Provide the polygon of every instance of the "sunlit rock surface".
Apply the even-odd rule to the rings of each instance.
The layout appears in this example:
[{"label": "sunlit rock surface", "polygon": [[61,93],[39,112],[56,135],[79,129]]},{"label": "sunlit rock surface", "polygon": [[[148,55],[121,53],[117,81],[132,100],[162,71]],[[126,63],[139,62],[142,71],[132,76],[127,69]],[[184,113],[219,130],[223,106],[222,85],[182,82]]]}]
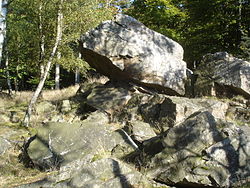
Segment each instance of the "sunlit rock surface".
[{"label": "sunlit rock surface", "polygon": [[186,77],[186,64],[183,60],[183,48],[176,42],[163,35],[151,30],[130,16],[120,14],[116,16],[114,20],[102,22],[99,26],[82,36],[80,42],[80,50],[83,58],[93,67],[99,72],[116,80],[132,80],[163,92],[172,95],[185,95],[185,90],[184,86]]},{"label": "sunlit rock surface", "polygon": [[219,52],[212,54],[207,54],[202,60],[201,64],[195,72],[198,75],[197,80],[194,86],[195,96],[215,96],[222,97],[220,96],[228,97],[232,97],[236,95],[241,95],[249,99],[250,97],[250,62],[240,59],[236,58],[225,52]]}]

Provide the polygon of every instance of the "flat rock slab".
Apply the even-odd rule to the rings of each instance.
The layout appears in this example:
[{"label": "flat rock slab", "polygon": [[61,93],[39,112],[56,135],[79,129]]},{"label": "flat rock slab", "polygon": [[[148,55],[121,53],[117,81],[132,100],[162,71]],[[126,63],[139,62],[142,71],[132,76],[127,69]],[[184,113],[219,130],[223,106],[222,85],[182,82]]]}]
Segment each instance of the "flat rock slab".
[{"label": "flat rock slab", "polygon": [[123,131],[119,130],[119,128],[112,127],[108,125],[108,117],[104,114],[100,112],[95,112],[85,120],[80,123],[49,123],[43,127],[39,128],[37,134],[34,139],[29,146],[27,151],[29,156],[34,163],[39,166],[43,168],[55,168],[60,166],[64,166],[80,158],[84,158],[86,161],[90,161],[94,158],[97,153],[104,153],[110,154],[113,149],[119,147],[124,149],[118,152],[119,156],[128,154],[133,151],[134,151],[133,147],[126,136]]},{"label": "flat rock slab", "polygon": [[104,86],[98,86],[92,89],[91,93],[87,96],[86,103],[91,106],[95,108],[106,112],[110,114],[113,114],[114,111],[119,111],[127,102],[131,97],[131,92],[128,91],[128,89],[120,87],[119,88],[108,86],[102,85]]}]

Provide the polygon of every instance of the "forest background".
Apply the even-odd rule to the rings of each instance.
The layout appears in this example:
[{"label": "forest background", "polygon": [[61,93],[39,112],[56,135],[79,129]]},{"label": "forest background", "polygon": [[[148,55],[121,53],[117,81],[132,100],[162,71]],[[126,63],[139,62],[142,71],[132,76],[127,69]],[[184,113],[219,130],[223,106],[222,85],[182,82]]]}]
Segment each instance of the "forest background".
[{"label": "forest background", "polygon": [[10,93],[14,91],[35,90],[44,77],[44,88],[57,89],[78,83],[86,78],[89,71],[94,71],[81,58],[78,51],[78,40],[82,34],[98,25],[101,21],[111,19],[116,13],[124,13],[134,17],[150,28],[165,35],[181,44],[185,52],[184,59],[191,70],[197,67],[203,55],[220,51],[226,51],[237,57],[250,60],[250,0],[136,0],[132,1],[128,0],[7,0],[1,0],[0,35],[0,90],[9,90]]}]

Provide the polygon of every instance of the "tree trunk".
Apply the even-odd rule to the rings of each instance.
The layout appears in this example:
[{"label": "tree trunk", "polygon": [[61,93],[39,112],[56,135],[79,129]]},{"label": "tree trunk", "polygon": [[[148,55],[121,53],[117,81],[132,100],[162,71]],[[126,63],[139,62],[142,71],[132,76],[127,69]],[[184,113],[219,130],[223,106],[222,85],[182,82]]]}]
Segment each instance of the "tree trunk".
[{"label": "tree trunk", "polygon": [[44,62],[45,52],[45,36],[43,32],[43,27],[42,16],[42,12],[43,6],[42,2],[40,2],[39,9],[39,27],[40,43],[40,55],[39,59],[40,69],[40,80],[42,80],[45,70]]},{"label": "tree trunk", "polygon": [[[56,66],[55,69],[55,89],[58,90],[60,89],[60,65],[58,64],[54,65]],[[61,57],[61,53],[59,52],[57,52],[57,57],[59,61]]]},{"label": "tree trunk", "polygon": [[8,71],[9,67],[8,54],[6,54],[6,63],[5,61],[6,69],[6,75],[7,83],[10,96],[11,95],[13,94],[11,83],[9,69]]},{"label": "tree trunk", "polygon": [[80,74],[79,69],[76,69],[75,74],[75,85],[79,85],[80,81]]},{"label": "tree trunk", "polygon": [[63,0],[61,0],[60,3],[58,11],[57,22],[57,30],[55,43],[51,54],[48,61],[46,65],[44,74],[37,87],[32,97],[27,109],[25,116],[24,115],[23,126],[24,126],[28,127],[30,122],[30,118],[32,114],[33,107],[35,104],[41,92],[45,82],[51,66],[51,64],[56,52],[62,37],[63,16],[62,12],[62,8]]},{"label": "tree trunk", "polygon": [[6,35],[7,29],[6,25],[7,17],[8,5],[8,1],[6,0],[0,0],[0,9],[1,7],[0,16],[0,68],[3,61],[3,50],[5,47],[5,62],[6,74],[6,78],[9,92],[10,96],[13,93],[11,83],[9,69],[9,63],[7,45]]},{"label": "tree trunk", "polygon": [[42,64],[40,64],[40,81],[42,79],[45,71],[45,66]]},{"label": "tree trunk", "polygon": [[[75,75],[75,85],[79,85],[80,81],[80,72],[78,68],[76,68]],[[79,57],[81,60],[81,53],[79,53]]]},{"label": "tree trunk", "polygon": [[15,93],[19,92],[18,91],[18,83],[16,78],[14,78],[14,83]]},{"label": "tree trunk", "polygon": [[7,0],[0,0],[0,67],[1,67],[3,51],[4,44],[6,37],[6,25],[7,11],[7,7],[8,3]]}]

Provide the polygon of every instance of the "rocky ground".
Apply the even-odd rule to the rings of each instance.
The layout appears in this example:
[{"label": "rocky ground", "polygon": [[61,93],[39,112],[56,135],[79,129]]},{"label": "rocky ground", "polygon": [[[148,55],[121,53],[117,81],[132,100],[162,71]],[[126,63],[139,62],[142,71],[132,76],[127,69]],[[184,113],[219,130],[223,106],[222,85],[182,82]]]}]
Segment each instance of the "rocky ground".
[{"label": "rocky ground", "polygon": [[20,157],[23,151],[23,145],[30,137],[36,133],[36,127],[41,126],[43,121],[43,120],[48,121],[49,120],[45,118],[50,114],[52,118],[55,114],[60,114],[60,112],[56,112],[58,108],[56,108],[58,101],[62,101],[65,99],[67,99],[76,93],[77,89],[78,88],[72,87],[66,89],[58,91],[44,91],[42,95],[39,100],[35,113],[32,119],[32,126],[27,129],[20,126],[23,117],[29,100],[31,96],[32,92],[25,92],[17,93],[11,97],[4,92],[0,93],[0,160],[0,187],[6,188],[7,187],[14,187],[23,184],[31,182],[37,181],[46,177],[51,172],[45,172],[35,168],[29,168],[25,164],[21,162]]},{"label": "rocky ground", "polygon": [[65,90],[65,95],[61,95],[62,91],[47,91],[42,94],[35,108],[31,121],[31,127],[24,129],[20,125],[27,106],[26,97],[11,98],[2,93],[0,107],[0,182],[1,186],[26,188],[47,187],[133,188],[204,187],[240,187],[245,188],[250,186],[250,90],[250,63],[246,61],[236,58],[225,52],[221,52],[206,55],[194,71],[187,69],[186,64],[183,60],[183,49],[179,44],[168,38],[147,28],[142,24],[133,18],[125,15],[119,15],[113,20],[106,21],[80,38],[80,51],[87,62],[99,72],[109,77],[110,81],[105,83],[91,82],[84,82],[79,89],[71,88]]},{"label": "rocky ground", "polygon": [[214,97],[190,98],[170,96],[143,89],[133,84],[115,84],[110,82],[106,84],[95,83],[83,84],[75,95],[64,99],[56,100],[40,100],[35,110],[35,115],[32,120],[34,125],[28,129],[20,128],[18,124],[25,109],[23,105],[15,105],[8,108],[2,106],[0,141],[1,149],[1,187],[7,187],[134,187],[226,187],[230,186],[241,187],[247,187],[249,180],[249,137],[250,133],[249,122],[250,112],[247,100],[241,97],[236,97],[232,99],[218,99]]}]

